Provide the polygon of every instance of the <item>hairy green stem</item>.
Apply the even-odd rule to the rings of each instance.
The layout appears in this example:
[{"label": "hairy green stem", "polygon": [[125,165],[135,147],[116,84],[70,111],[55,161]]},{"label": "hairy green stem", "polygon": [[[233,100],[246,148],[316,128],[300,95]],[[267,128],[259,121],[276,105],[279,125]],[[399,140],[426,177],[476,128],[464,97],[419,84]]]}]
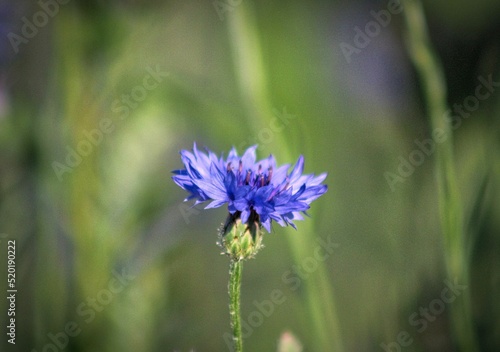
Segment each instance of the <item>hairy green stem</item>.
[{"label": "hairy green stem", "polygon": [[451,127],[451,122],[448,116],[445,78],[441,66],[432,49],[429,38],[423,9],[420,0],[407,0],[403,2],[405,19],[407,28],[407,38],[408,50],[421,80],[433,133],[439,133],[445,136],[444,142],[436,143],[436,167],[439,207],[447,272],[451,280],[457,280],[459,284],[465,285],[468,289],[454,301],[451,307],[451,319],[454,336],[460,351],[478,351],[471,310],[468,264],[463,216],[463,209],[455,170],[453,148],[453,141]]},{"label": "hairy green stem", "polygon": [[241,325],[240,302],[241,275],[242,271],[242,261],[238,259],[238,261],[231,259],[230,266],[229,292],[230,300],[230,319],[232,331],[233,332],[234,350],[236,352],[242,352],[242,338]]}]

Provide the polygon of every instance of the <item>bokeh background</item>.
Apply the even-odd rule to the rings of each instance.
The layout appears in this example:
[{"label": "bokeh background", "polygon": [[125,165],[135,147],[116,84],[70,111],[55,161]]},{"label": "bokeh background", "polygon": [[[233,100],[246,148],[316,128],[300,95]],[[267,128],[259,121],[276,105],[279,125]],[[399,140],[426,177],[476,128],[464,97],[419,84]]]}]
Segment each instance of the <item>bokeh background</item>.
[{"label": "bokeh background", "polygon": [[[439,215],[433,153],[391,189],[385,173],[397,173],[398,167],[431,133],[420,82],[406,52],[403,16],[397,12],[364,46],[346,58],[341,43],[355,46],[356,27],[363,29],[375,13],[388,8],[388,1],[112,1],[82,0],[30,2],[4,0],[0,6],[0,293],[6,294],[7,240],[16,240],[17,257],[16,346],[6,342],[8,300],[0,299],[1,351],[229,351],[224,335],[230,331],[227,294],[228,262],[215,244],[217,229],[226,216],[226,208],[206,210],[181,202],[187,195],[170,180],[172,170],[182,167],[178,151],[192,148],[194,142],[219,154],[257,144],[260,159],[273,152],[279,163],[294,163],[301,153],[306,159],[305,173],[328,172],[329,191],[312,205],[310,219],[297,223],[298,231],[274,226],[257,258],[244,264],[242,295],[242,318],[251,328],[244,342],[247,351],[276,351],[280,334],[289,330],[308,351],[380,351],[405,330],[413,340],[403,351],[456,351],[449,321],[451,302],[419,332],[409,317],[439,298],[447,280]],[[471,296],[475,329],[483,351],[500,351],[500,87],[494,87],[454,132],[456,170],[461,192],[472,282],[466,289]],[[424,1],[431,39],[444,68],[450,107],[474,95],[482,77],[500,81],[500,2],[488,0],[472,1]],[[301,277],[293,270],[309,265],[319,238],[337,243],[331,254]],[[269,300],[274,289],[287,298],[260,320],[255,303]]]}]

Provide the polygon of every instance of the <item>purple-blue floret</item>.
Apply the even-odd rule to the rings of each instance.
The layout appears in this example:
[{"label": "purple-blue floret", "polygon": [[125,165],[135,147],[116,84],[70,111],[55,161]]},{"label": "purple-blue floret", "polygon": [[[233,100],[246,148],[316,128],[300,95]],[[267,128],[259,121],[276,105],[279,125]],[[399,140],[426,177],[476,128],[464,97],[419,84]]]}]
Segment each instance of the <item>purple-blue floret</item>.
[{"label": "purple-blue floret", "polygon": [[242,223],[246,223],[252,213],[259,216],[254,216],[270,233],[272,220],[283,226],[290,225],[295,228],[294,220],[303,220],[303,216],[310,207],[310,203],[319,197],[327,191],[327,186],[322,183],[328,174],[324,173],[317,176],[311,174],[303,175],[304,159],[301,155],[292,170],[288,175],[290,165],[286,164],[277,168],[274,155],[256,162],[256,146],[249,147],[240,158],[233,146],[226,159],[217,156],[207,148],[206,153],[198,150],[195,142],[192,152],[185,150],[180,152],[185,169],[174,171],[173,181],[190,194],[184,201],[195,199],[195,205],[208,201],[211,201],[204,209],[219,207],[227,203],[229,213],[239,215]]}]

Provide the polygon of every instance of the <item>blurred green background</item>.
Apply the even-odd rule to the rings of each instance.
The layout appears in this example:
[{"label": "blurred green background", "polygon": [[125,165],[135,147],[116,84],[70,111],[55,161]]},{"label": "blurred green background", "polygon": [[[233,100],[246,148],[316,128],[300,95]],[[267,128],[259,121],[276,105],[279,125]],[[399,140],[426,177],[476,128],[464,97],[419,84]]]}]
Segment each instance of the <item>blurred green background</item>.
[{"label": "blurred green background", "polygon": [[[226,219],[226,208],[206,210],[181,202],[187,195],[170,180],[172,170],[182,167],[178,150],[206,146],[220,155],[235,146],[240,150],[259,143],[258,158],[274,154],[279,163],[294,163],[301,153],[306,157],[305,173],[328,172],[329,191],[311,206],[310,219],[297,223],[298,231],[274,226],[257,258],[244,264],[242,291],[242,319],[251,329],[244,341],[246,351],[276,351],[280,334],[291,330],[307,351],[381,351],[405,330],[413,341],[403,351],[455,351],[449,320],[450,303],[419,332],[409,317],[440,297],[447,278],[443,256],[433,153],[391,189],[385,173],[398,173],[398,168],[431,134],[419,80],[406,53],[403,16],[395,12],[362,47],[356,46],[356,28],[362,29],[391,1],[125,1],[3,1],[0,6],[0,294],[7,292],[7,240],[16,240],[16,346],[7,343],[8,300],[0,299],[1,351],[228,351],[224,335],[230,332],[227,294],[228,262],[215,244],[217,227]],[[474,107],[454,131],[457,174],[461,192],[468,245],[474,324],[482,351],[500,351],[500,88],[496,87]],[[471,101],[482,78],[500,82],[500,2],[487,0],[473,2],[441,0],[424,2],[432,40],[444,67],[450,107]],[[312,257],[319,237],[337,244],[330,256],[293,284],[287,280]],[[273,290],[280,290],[287,299],[265,317],[254,305],[270,299]],[[357,49],[346,57],[341,43]]]}]

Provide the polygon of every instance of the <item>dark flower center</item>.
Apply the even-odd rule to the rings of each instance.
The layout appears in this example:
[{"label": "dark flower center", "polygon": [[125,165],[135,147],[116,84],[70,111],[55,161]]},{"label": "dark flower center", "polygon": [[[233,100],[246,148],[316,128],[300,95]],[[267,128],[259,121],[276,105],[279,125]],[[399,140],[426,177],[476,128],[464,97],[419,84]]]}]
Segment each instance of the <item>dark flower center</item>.
[{"label": "dark flower center", "polygon": [[270,184],[272,178],[273,172],[272,166],[268,167],[267,173],[262,172],[262,166],[260,163],[254,177],[252,177],[254,173],[251,169],[248,169],[244,175],[243,172],[243,165],[240,159],[237,171],[233,170],[232,162],[228,162],[226,168],[228,173],[232,172],[235,174],[238,186],[249,185],[249,186],[258,188],[266,186]]}]

